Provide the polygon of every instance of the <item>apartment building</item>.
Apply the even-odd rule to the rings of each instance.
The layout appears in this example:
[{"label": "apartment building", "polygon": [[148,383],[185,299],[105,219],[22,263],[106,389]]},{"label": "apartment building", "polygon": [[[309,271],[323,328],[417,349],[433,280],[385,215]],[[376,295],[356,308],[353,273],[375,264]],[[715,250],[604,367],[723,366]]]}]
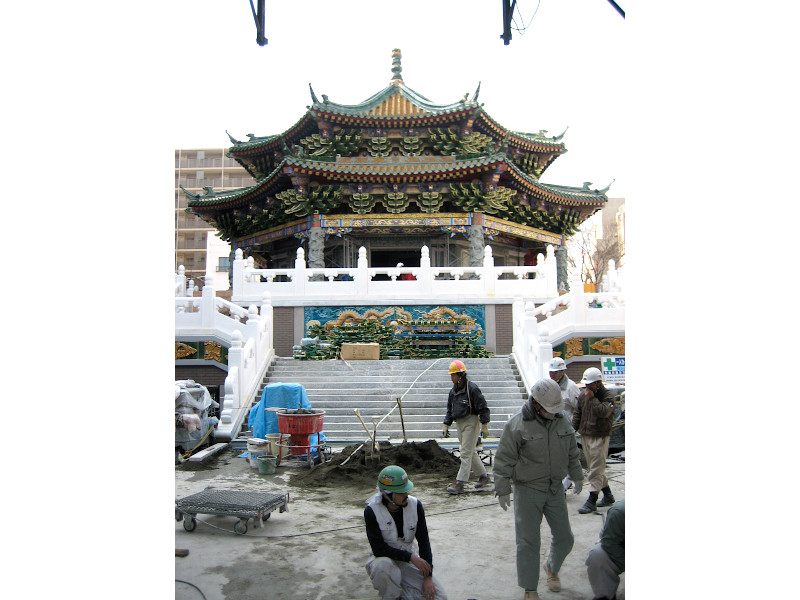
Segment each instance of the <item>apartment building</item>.
[{"label": "apartment building", "polygon": [[175,270],[182,264],[185,268],[187,277],[193,279],[197,287],[204,284],[208,257],[215,261],[214,272],[220,274],[229,270],[228,256],[218,251],[209,253],[209,244],[216,250],[219,243],[213,239],[216,230],[197,216],[186,213],[187,199],[180,186],[194,193],[201,192],[204,187],[211,186],[215,191],[252,185],[256,182],[234,159],[224,156],[228,148],[206,148],[202,149],[175,149]]}]

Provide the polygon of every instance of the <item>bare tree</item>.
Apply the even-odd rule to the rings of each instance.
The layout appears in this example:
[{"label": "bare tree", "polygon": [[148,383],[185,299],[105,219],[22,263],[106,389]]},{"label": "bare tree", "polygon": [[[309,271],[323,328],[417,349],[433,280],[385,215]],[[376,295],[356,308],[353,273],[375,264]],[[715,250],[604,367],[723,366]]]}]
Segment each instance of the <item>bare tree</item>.
[{"label": "bare tree", "polygon": [[609,231],[601,238],[595,237],[595,229],[592,223],[587,220],[572,237],[567,240],[567,261],[573,271],[577,270],[580,274],[581,282],[599,284],[608,269],[609,260],[614,260],[617,266],[621,266],[621,250],[616,232]]}]

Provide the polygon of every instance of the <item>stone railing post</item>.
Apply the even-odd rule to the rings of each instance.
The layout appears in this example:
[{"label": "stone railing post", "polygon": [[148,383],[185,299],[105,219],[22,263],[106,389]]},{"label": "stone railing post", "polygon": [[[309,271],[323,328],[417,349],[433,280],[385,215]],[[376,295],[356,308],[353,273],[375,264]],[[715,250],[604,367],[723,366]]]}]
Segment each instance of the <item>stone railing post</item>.
[{"label": "stone railing post", "polygon": [[232,268],[232,295],[237,296],[244,294],[244,268],[245,266],[243,258],[243,253],[241,248],[235,249],[235,256]]},{"label": "stone railing post", "polygon": [[214,328],[216,313],[215,289],[213,283],[213,276],[210,271],[211,267],[207,265],[207,271],[205,277],[205,283],[202,289],[201,312],[201,327],[205,329],[209,329]]},{"label": "stone railing post", "polygon": [[420,274],[418,278],[422,286],[422,294],[428,296],[432,295],[433,283],[433,277],[429,253],[429,249],[425,244],[421,249],[420,270]]},{"label": "stone railing post", "polygon": [[494,297],[496,294],[496,290],[497,274],[495,268],[491,245],[484,246],[483,271],[483,281],[485,293],[487,297]]},{"label": "stone railing post", "polygon": [[259,329],[261,338],[259,341],[259,346],[260,350],[259,361],[261,363],[267,358],[274,347],[273,342],[273,308],[271,302],[271,293],[265,292],[262,297],[262,302],[260,310],[260,325]]},{"label": "stone railing post", "polygon": [[366,298],[368,294],[369,283],[370,279],[369,275],[366,248],[362,246],[358,249],[357,269],[355,279],[358,297]]},{"label": "stone railing post", "polygon": [[242,391],[242,383],[241,378],[244,374],[242,368],[244,364],[242,334],[239,330],[234,330],[231,337],[231,345],[228,352],[228,360],[229,372],[232,366],[236,368],[236,381],[231,392],[230,401],[226,392],[225,408],[233,409],[237,409],[241,407]]},{"label": "stone railing post", "polygon": [[524,370],[525,375],[523,378],[527,391],[532,385],[536,380],[535,361],[535,348],[537,328],[537,320],[534,314],[535,306],[531,300],[524,303],[524,312],[521,323],[522,331],[521,333]]},{"label": "stone railing post", "polygon": [[546,247],[546,257],[544,261],[545,268],[546,294],[547,297],[554,298],[558,296],[558,270],[557,261],[553,244]]},{"label": "stone railing post", "polygon": [[[520,370],[524,373],[525,367],[524,363],[525,359],[525,346],[523,322],[525,317],[524,306],[524,302],[521,296],[516,296],[512,303],[512,352],[514,353],[516,361]],[[525,381],[524,375],[522,380]]]},{"label": "stone railing post", "polygon": [[186,283],[185,268],[183,264],[178,267],[178,271],[175,276],[175,297],[182,297],[186,295]]},{"label": "stone railing post", "polygon": [[546,369],[546,365],[549,365],[549,361],[553,358],[553,347],[549,337],[549,328],[544,324],[539,324],[537,331],[538,344],[537,347],[537,363],[535,371],[537,381],[542,378],[549,377],[549,373]]},{"label": "stone railing post", "polygon": [[295,294],[302,297],[305,293],[307,279],[306,272],[305,251],[301,246],[297,249],[294,272],[292,278],[294,285]]}]

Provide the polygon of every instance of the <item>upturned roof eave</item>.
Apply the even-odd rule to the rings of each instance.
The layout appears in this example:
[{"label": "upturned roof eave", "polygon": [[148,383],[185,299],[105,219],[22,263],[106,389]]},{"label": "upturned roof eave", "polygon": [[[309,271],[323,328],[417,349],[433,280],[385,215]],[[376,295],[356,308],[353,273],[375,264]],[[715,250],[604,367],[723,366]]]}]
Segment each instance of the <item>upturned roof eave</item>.
[{"label": "upturned roof eave", "polygon": [[254,150],[261,150],[271,147],[277,147],[282,145],[282,140],[289,139],[295,131],[304,125],[307,120],[315,118],[310,108],[305,114],[292,125],[283,132],[275,135],[259,137],[247,142],[240,142],[229,135],[229,138],[235,143],[228,151],[229,155],[242,154]]},{"label": "upturned roof eave", "polygon": [[530,191],[540,193],[551,197],[552,200],[556,200],[565,205],[584,206],[598,206],[608,201],[607,195],[597,190],[587,190],[581,186],[581,188],[543,183],[531,177],[522,171],[513,163],[507,162],[509,166],[507,174],[521,183]]},{"label": "upturned roof eave", "polygon": [[184,191],[189,201],[187,204],[188,209],[211,210],[232,208],[247,201],[251,196],[260,194],[269,189],[272,185],[276,183],[286,162],[285,158],[276,167],[273,171],[258,182],[251,186],[230,190],[226,190],[215,193],[213,197],[206,197],[197,198],[190,196],[188,192]]}]

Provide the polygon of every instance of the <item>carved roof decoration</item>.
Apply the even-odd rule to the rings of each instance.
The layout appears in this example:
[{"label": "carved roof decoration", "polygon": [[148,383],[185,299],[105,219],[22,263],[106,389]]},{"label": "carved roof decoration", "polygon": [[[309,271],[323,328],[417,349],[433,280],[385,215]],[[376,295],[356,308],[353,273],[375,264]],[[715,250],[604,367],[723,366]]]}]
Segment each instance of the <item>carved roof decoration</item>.
[{"label": "carved roof decoration", "polygon": [[392,77],[388,86],[359,104],[338,104],[322,94],[322,101],[308,84],[312,103],[301,118],[281,134],[262,136],[249,134],[244,142],[228,134],[233,145],[227,152],[258,181],[254,186],[219,192],[207,187],[204,193],[186,192],[188,210],[217,225],[225,239],[250,236],[267,228],[276,231],[299,216],[340,212],[364,215],[464,212],[486,212],[509,223],[539,228],[557,235],[570,235],[578,225],[606,202],[605,190],[591,189],[588,181],[582,187],[546,184],[538,180],[553,160],[567,151],[563,141],[564,134],[548,137],[546,129],[533,133],[509,130],[495,121],[478,102],[480,82],[471,98],[466,93],[459,101],[438,105],[405,85],[403,80],[400,50],[392,52]]}]

